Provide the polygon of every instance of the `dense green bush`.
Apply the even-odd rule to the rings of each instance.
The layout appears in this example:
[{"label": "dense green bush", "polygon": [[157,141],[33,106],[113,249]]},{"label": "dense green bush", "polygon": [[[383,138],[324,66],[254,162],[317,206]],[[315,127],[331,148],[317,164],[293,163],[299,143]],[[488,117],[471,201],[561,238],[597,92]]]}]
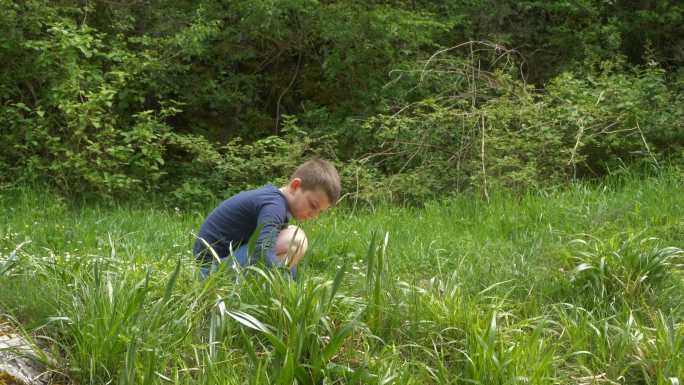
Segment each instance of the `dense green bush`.
[{"label": "dense green bush", "polygon": [[[604,62],[601,70],[588,75],[565,72],[551,80],[545,89],[538,91],[512,75],[516,67],[509,62],[500,65],[482,58],[469,62],[459,57],[445,57],[422,66],[418,71],[421,75],[415,82],[417,88],[429,88],[429,92],[415,91],[420,97],[412,103],[405,101],[405,108],[376,115],[365,120],[359,140],[365,146],[358,156],[387,179],[385,190],[401,199],[420,200],[428,196],[477,188],[487,195],[488,190],[502,187],[518,189],[543,187],[583,177],[599,177],[623,168],[629,164],[642,163],[657,168],[681,156],[684,145],[684,108],[681,91],[669,86],[664,71],[655,63],[637,68],[625,67],[619,62]],[[478,49],[489,48],[487,44],[477,44]]]},{"label": "dense green bush", "polygon": [[149,192],[161,194],[175,204],[192,204],[284,177],[304,158],[317,155],[334,160],[341,168],[346,191],[359,200],[386,199],[417,202],[427,197],[475,188],[485,194],[493,188],[538,188],[576,178],[599,176],[634,163],[657,167],[666,162],[682,162],[684,108],[681,41],[684,10],[672,0],[653,6],[619,2],[492,2],[480,0],[456,4],[426,1],[386,2],[217,1],[95,2],[28,0],[0,0],[0,60],[5,66],[0,78],[0,183],[46,182],[64,193],[116,197]]}]

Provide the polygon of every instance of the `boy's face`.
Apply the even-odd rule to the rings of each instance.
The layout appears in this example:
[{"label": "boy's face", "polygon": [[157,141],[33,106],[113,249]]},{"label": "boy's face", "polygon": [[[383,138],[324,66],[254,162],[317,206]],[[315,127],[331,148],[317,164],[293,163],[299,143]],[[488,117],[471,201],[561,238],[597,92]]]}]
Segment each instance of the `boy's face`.
[{"label": "boy's face", "polygon": [[301,180],[295,178],[289,183],[288,187],[290,194],[290,199],[288,203],[289,209],[292,215],[299,221],[304,221],[308,219],[317,217],[322,212],[330,207],[330,203],[326,193],[320,189],[308,190],[301,188]]}]

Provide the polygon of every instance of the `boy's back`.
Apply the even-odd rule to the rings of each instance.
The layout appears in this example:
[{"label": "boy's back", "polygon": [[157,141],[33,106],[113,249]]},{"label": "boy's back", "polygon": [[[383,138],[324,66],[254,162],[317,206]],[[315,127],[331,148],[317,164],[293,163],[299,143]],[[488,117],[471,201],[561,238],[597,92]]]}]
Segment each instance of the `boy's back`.
[{"label": "boy's back", "polygon": [[269,262],[277,264],[278,260],[275,256],[274,239],[283,226],[288,222],[288,212],[287,201],[282,192],[271,184],[256,189],[242,192],[224,201],[215,209],[209,215],[201,226],[198,236],[193,248],[193,252],[197,258],[209,262],[212,258],[211,252],[207,250],[202,240],[206,241],[214,250],[220,258],[224,258],[230,254],[230,248],[236,250],[239,245],[246,244],[258,226],[261,229],[255,250],[263,250],[265,259]]}]

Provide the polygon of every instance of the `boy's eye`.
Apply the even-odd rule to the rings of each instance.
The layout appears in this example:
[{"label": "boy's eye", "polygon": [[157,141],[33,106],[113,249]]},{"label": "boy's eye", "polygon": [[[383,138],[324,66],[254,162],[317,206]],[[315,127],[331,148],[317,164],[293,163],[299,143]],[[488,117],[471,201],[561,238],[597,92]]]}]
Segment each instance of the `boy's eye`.
[{"label": "boy's eye", "polygon": [[312,210],[316,210],[317,208],[316,204],[312,201],[308,201],[309,205]]}]

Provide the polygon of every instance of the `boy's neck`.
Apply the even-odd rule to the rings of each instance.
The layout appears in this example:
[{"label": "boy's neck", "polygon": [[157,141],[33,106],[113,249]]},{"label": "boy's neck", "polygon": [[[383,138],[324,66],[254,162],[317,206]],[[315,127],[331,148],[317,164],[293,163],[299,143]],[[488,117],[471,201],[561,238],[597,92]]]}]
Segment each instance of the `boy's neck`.
[{"label": "boy's neck", "polygon": [[291,192],[288,186],[284,186],[280,188],[279,189],[279,190],[285,198],[286,199],[288,214],[292,215],[290,208],[291,206],[291,202],[293,197]]},{"label": "boy's neck", "polygon": [[288,186],[282,186],[284,187],[280,187],[279,190],[282,194],[288,198],[291,198],[292,196],[291,192],[289,190]]}]

